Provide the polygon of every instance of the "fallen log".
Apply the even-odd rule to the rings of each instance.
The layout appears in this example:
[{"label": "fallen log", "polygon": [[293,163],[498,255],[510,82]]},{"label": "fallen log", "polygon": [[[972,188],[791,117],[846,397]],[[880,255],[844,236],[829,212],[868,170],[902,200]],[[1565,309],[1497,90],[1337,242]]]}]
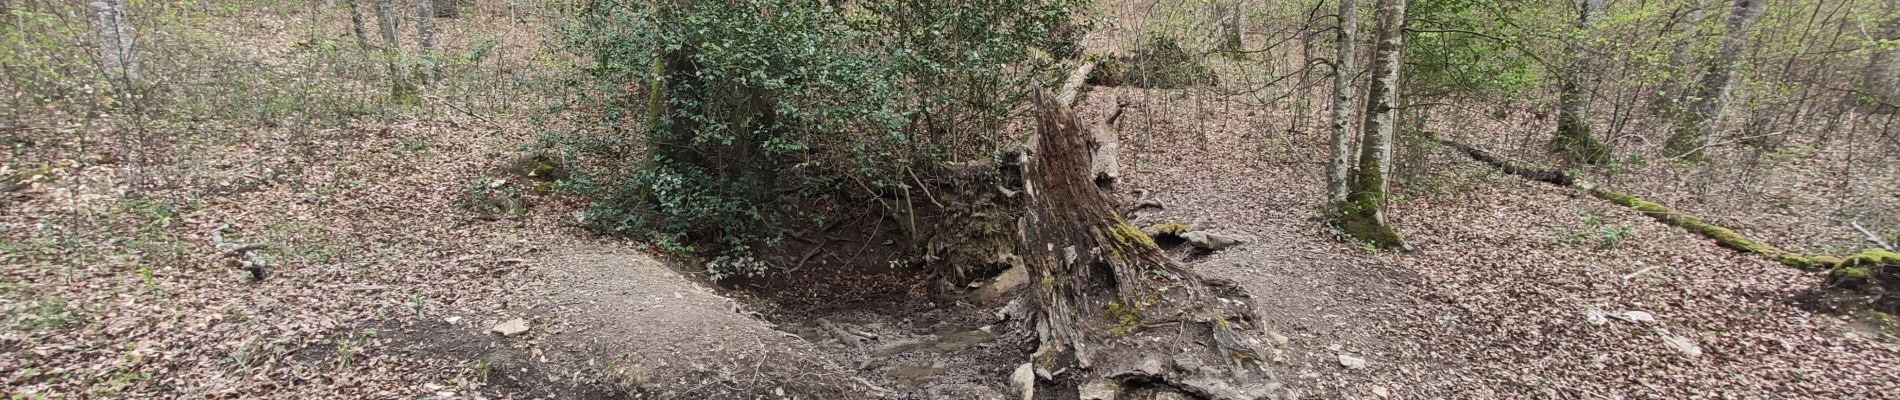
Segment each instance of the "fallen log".
[{"label": "fallen log", "polygon": [[1679,212],[1659,204],[1618,192],[1595,186],[1558,171],[1530,166],[1499,157],[1493,153],[1427,132],[1426,137],[1509,174],[1562,187],[1582,190],[1597,198],[1632,209],[1665,224],[1677,227],[1714,241],[1722,247],[1744,253],[1762,256],[1788,266],[1808,270],[1829,271],[1832,283],[1847,286],[1878,287],[1882,284],[1900,286],[1900,255],[1886,249],[1871,248],[1847,257],[1824,255],[1804,255],[1759,242],[1727,228],[1710,223],[1693,215]]}]

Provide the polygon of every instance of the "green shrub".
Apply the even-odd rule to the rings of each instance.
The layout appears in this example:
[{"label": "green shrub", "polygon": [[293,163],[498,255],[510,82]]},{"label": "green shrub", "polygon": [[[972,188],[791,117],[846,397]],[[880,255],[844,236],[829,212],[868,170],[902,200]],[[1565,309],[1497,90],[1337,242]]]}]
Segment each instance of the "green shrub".
[{"label": "green shrub", "polygon": [[[831,195],[895,199],[938,174],[944,161],[988,160],[1016,139],[1007,130],[1031,90],[1059,78],[1062,68],[1049,55],[1075,54],[1077,0],[877,1],[830,4],[798,0],[749,0],[730,2],[677,2],[650,8],[645,3],[591,0],[580,3],[577,17],[555,30],[561,47],[581,61],[574,97],[563,101],[563,109],[582,116],[572,132],[557,132],[570,154],[605,156],[581,161],[595,168],[573,168],[570,189],[593,200],[585,222],[604,231],[642,237],[677,251],[709,250],[716,258],[709,268],[715,276],[764,274],[770,269],[746,253],[770,243],[780,230],[776,226],[802,209],[839,209],[843,207],[809,207],[808,202],[836,201]],[[620,142],[618,151],[585,152],[596,137],[639,138]]]}]

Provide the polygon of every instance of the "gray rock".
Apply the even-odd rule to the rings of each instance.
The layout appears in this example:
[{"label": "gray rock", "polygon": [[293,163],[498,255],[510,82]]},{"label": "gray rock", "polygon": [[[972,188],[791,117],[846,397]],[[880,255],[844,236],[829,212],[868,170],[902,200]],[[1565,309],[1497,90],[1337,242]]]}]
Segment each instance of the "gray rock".
[{"label": "gray rock", "polygon": [[1218,251],[1234,247],[1243,244],[1247,242],[1246,238],[1237,235],[1233,235],[1209,231],[1192,231],[1180,235],[1183,239],[1196,248],[1209,251]]},{"label": "gray rock", "polygon": [[1028,284],[1029,278],[1025,268],[1019,266],[1010,268],[996,276],[993,281],[983,285],[974,291],[974,295],[979,302],[993,304],[1015,294]]},{"label": "gray rock", "polygon": [[1078,389],[1078,396],[1079,400],[1117,400],[1121,387],[1114,380],[1098,380],[1083,384]]},{"label": "gray rock", "polygon": [[1167,390],[1158,392],[1153,396],[1153,400],[1193,400],[1193,397],[1177,391]]},{"label": "gray rock", "polygon": [[1695,357],[1702,355],[1702,350],[1693,340],[1659,331],[1658,332],[1665,344],[1689,357]]},{"label": "gray rock", "polygon": [[1032,363],[1023,363],[1017,367],[1011,375],[1011,387],[1019,393],[1022,400],[1033,400],[1035,391],[1036,375]]},{"label": "gray rock", "polygon": [[515,318],[499,324],[495,326],[491,329],[492,332],[499,333],[505,336],[515,336],[527,332],[529,329],[528,322],[522,318]]},{"label": "gray rock", "polygon": [[1344,367],[1350,370],[1364,369],[1368,366],[1368,362],[1364,359],[1343,354],[1338,354],[1338,362]]}]

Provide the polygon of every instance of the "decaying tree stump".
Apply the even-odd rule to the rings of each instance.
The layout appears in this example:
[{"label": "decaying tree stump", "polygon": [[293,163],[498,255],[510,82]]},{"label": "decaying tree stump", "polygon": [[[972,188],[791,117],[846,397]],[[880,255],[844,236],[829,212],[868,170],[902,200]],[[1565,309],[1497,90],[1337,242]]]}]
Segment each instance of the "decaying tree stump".
[{"label": "decaying tree stump", "polygon": [[1158,393],[1172,392],[1207,399],[1292,398],[1289,393],[1259,365],[1261,355],[1241,332],[1257,326],[1249,300],[1231,283],[1205,278],[1167,258],[1149,237],[1121,219],[1092,179],[1088,132],[1072,112],[1053,95],[1037,93],[1038,131],[1033,157],[1023,162],[1025,212],[1017,228],[1017,250],[1028,269],[1030,282],[1025,303],[1035,305],[1039,348],[1030,358],[1040,388],[1063,391],[1075,388],[1083,399],[1150,399]]}]

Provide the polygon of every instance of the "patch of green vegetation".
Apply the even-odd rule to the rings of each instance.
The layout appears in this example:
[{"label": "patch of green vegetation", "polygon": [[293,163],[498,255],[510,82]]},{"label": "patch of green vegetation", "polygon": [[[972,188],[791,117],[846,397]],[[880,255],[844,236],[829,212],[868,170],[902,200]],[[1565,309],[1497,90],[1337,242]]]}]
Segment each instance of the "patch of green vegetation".
[{"label": "patch of green vegetation", "polygon": [[[38,297],[30,295],[25,295],[26,300],[0,310],[0,315],[10,330],[29,332],[34,332],[57,329],[67,326],[75,316],[65,300],[53,297]],[[7,293],[7,297],[14,297],[14,293]]]},{"label": "patch of green vegetation", "polygon": [[1593,240],[1597,248],[1614,248],[1634,236],[1634,227],[1628,224],[1608,224],[1600,214],[1593,212],[1586,212],[1581,215],[1583,220],[1579,229],[1570,232],[1570,237],[1579,243],[1585,239]]},{"label": "patch of green vegetation", "polygon": [[370,345],[377,333],[375,330],[364,330],[359,332],[346,335],[336,340],[337,364],[337,368],[347,370],[355,360],[356,356],[360,354],[364,347]]}]

